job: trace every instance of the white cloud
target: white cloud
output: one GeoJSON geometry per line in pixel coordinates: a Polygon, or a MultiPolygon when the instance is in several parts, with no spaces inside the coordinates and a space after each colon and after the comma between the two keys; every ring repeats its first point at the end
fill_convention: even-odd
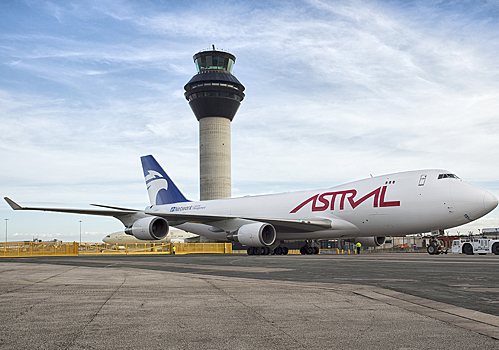
{"type": "MultiPolygon", "coordinates": [[[[116,205],[139,206],[147,203],[138,156],[153,153],[190,199],[198,197],[197,123],[183,95],[183,86],[195,72],[192,54],[214,44],[237,55],[234,73],[246,87],[246,97],[232,124],[233,196],[330,186],[361,177],[417,168],[447,168],[473,183],[480,182],[499,196],[497,152],[499,78],[497,9],[492,5],[458,1],[454,5],[376,1],[238,2],[215,7],[201,2],[190,5],[150,2],[141,6],[127,1],[93,1],[76,5],[57,1],[41,5],[29,3],[39,20],[33,27],[23,25],[27,19],[16,17],[17,27],[4,27],[0,39],[0,157],[8,166],[0,168],[0,192],[23,200],[81,204],[97,201],[116,205]]],[[[497,210],[488,216],[492,225],[499,216],[497,210]]],[[[13,215],[5,204],[1,214],[13,215]]]]}

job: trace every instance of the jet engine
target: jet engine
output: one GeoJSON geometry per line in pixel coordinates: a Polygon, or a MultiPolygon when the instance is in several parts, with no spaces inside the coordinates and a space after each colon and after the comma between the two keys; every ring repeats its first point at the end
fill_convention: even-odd
{"type": "Polygon", "coordinates": [[[243,245],[253,247],[259,247],[270,246],[274,244],[276,240],[276,231],[274,227],[270,224],[258,222],[254,222],[256,223],[247,224],[240,227],[235,233],[231,233],[227,235],[227,239],[233,241],[239,242],[243,245]]]}
{"type": "Polygon", "coordinates": [[[360,242],[361,243],[363,247],[375,247],[383,245],[385,243],[386,237],[356,237],[356,238],[347,241],[354,243],[360,242]]]}
{"type": "Polygon", "coordinates": [[[169,225],[166,219],[152,216],[144,218],[135,221],[131,227],[126,227],[124,231],[126,234],[135,236],[137,239],[144,240],[160,240],[166,237],[169,231],[169,225]]]}

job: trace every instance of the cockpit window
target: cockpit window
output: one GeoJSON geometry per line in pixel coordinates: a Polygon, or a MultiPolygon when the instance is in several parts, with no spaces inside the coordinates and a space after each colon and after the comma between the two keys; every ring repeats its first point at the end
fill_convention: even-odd
{"type": "Polygon", "coordinates": [[[457,175],[453,174],[439,174],[438,179],[449,178],[459,179],[459,177],[457,175]]]}

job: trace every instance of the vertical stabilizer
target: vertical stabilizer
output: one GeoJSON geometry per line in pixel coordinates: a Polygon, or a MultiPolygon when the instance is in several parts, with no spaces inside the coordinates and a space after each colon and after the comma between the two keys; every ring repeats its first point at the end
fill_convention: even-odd
{"type": "Polygon", "coordinates": [[[189,202],[173,182],[164,171],[152,155],[142,156],[141,159],[146,185],[151,205],[171,204],[181,202],[189,202]]]}

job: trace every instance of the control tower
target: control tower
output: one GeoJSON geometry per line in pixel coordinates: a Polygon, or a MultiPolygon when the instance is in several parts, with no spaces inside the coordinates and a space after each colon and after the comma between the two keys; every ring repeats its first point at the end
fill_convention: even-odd
{"type": "Polygon", "coordinates": [[[230,53],[217,50],[213,44],[213,50],[197,52],[193,57],[198,72],[185,86],[185,96],[199,123],[200,145],[200,200],[211,200],[231,197],[231,146],[230,123],[233,119],[241,103],[245,96],[243,92],[245,88],[231,73],[236,57],[230,53]]]}

